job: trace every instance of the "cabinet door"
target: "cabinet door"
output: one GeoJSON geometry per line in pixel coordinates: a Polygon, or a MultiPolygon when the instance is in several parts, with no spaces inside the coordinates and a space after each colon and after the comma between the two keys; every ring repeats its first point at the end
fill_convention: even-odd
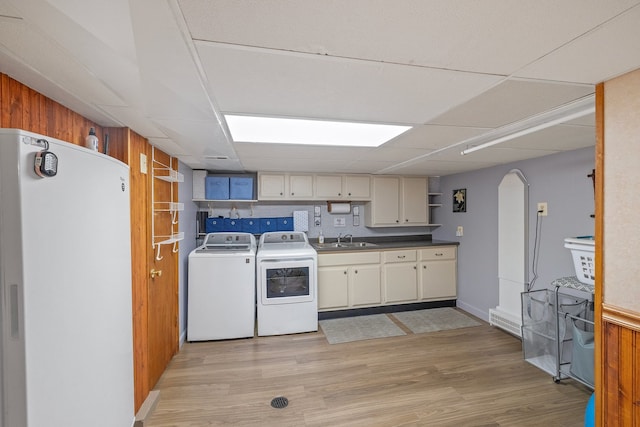
{"type": "Polygon", "coordinates": [[[351,267],[350,276],[350,306],[375,305],[379,305],[381,302],[380,269],[379,265],[361,265],[351,267]]]}
{"type": "Polygon", "coordinates": [[[367,200],[371,199],[371,178],[367,175],[346,175],[344,178],[344,197],[353,200],[367,200]]]}
{"type": "Polygon", "coordinates": [[[315,194],[316,198],[320,198],[335,199],[342,198],[342,175],[316,175],[316,192],[315,194]]]}
{"type": "Polygon", "coordinates": [[[423,177],[404,177],[402,184],[402,216],[401,220],[404,225],[428,225],[427,195],[427,179],[423,177]]]}
{"type": "Polygon", "coordinates": [[[384,278],[385,302],[399,302],[416,301],[418,296],[417,287],[417,265],[414,261],[410,263],[396,263],[384,265],[384,278]]]}
{"type": "Polygon", "coordinates": [[[372,179],[372,201],[366,212],[367,218],[367,225],[374,226],[395,226],[399,225],[400,211],[400,178],[394,176],[374,177],[372,179]]]}
{"type": "Polygon", "coordinates": [[[456,277],[456,260],[443,260],[441,261],[424,261],[420,262],[420,280],[421,299],[451,299],[456,298],[457,294],[456,277]]]}
{"type": "Polygon", "coordinates": [[[290,175],[289,180],[289,198],[300,199],[300,198],[307,199],[313,199],[313,175],[290,175]]]}
{"type": "Polygon", "coordinates": [[[259,199],[281,199],[285,198],[286,190],[285,186],[286,178],[285,174],[259,174],[259,199]]]}
{"type": "Polygon", "coordinates": [[[339,267],[318,267],[318,310],[341,308],[346,308],[349,302],[348,293],[348,267],[343,266],[339,267]]]}

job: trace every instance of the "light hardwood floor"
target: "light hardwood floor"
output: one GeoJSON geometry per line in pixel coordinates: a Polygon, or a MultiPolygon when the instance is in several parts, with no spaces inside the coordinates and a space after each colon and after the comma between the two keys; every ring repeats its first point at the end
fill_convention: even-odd
{"type": "Polygon", "coordinates": [[[585,408],[591,391],[573,380],[564,380],[556,385],[550,376],[523,360],[520,340],[483,322],[481,326],[433,333],[413,334],[409,331],[403,336],[332,345],[328,344],[322,332],[213,342],[186,343],[172,361],[156,387],[160,392],[160,399],[154,412],[144,425],[149,427],[182,426],[451,426],[582,426],[585,408]],[[273,409],[269,402],[278,395],[287,397],[290,405],[283,409],[273,409]]]}

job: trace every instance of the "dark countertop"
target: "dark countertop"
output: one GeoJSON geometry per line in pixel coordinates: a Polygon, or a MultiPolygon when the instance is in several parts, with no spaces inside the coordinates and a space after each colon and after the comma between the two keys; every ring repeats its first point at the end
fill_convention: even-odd
{"type": "MultiPolygon", "coordinates": [[[[312,245],[318,253],[323,253],[343,251],[370,251],[403,248],[425,247],[432,246],[458,246],[459,242],[455,241],[433,240],[430,235],[407,235],[405,236],[364,237],[354,237],[353,242],[364,242],[376,244],[375,246],[357,247],[336,247],[331,245],[337,242],[336,238],[329,239],[325,238],[325,244],[319,244],[317,239],[309,239],[312,245]]],[[[344,239],[345,242],[349,242],[349,239],[344,239]]]]}

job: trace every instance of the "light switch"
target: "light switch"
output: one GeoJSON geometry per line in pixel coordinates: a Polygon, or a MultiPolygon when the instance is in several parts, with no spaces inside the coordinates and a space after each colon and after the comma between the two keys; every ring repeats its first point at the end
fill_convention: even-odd
{"type": "Polygon", "coordinates": [[[457,226],[456,235],[458,237],[464,236],[463,235],[463,226],[457,226]]]}
{"type": "Polygon", "coordinates": [[[147,174],[147,157],[145,154],[141,153],[140,154],[140,170],[142,174],[147,174]]]}

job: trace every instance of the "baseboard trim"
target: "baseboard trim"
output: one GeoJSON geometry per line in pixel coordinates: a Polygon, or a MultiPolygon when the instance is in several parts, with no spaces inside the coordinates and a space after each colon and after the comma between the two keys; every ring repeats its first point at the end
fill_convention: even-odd
{"type": "Polygon", "coordinates": [[[426,302],[380,306],[352,309],[318,312],[318,319],[322,320],[356,316],[378,314],[383,314],[404,311],[411,311],[423,309],[446,307],[456,307],[456,299],[450,300],[426,302]]]}
{"type": "Polygon", "coordinates": [[[147,397],[140,408],[135,418],[134,427],[144,427],[147,419],[151,415],[155,408],[158,402],[159,398],[160,391],[156,390],[152,390],[147,397]]]}
{"type": "Polygon", "coordinates": [[[477,308],[461,300],[457,300],[457,307],[464,311],[473,315],[483,320],[488,323],[490,320],[488,312],[477,308]]]}

